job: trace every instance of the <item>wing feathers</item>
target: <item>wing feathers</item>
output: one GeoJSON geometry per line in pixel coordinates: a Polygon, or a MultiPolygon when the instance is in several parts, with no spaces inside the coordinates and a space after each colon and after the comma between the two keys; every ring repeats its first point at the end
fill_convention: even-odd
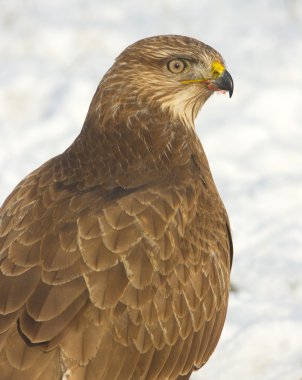
{"type": "MultiPolygon", "coordinates": [[[[211,223],[204,227],[204,209],[198,208],[199,196],[190,179],[186,188],[178,191],[154,186],[106,201],[90,193],[70,196],[68,190],[52,185],[32,204],[23,199],[12,203],[11,215],[21,215],[20,220],[7,214],[3,217],[0,231],[1,257],[0,288],[0,370],[3,362],[3,373],[11,380],[60,378],[64,367],[70,370],[72,380],[141,379],[175,379],[181,374],[187,377],[194,367],[199,367],[208,359],[218,340],[224,321],[228,283],[228,260],[219,256],[227,241],[222,232],[221,244],[211,245],[216,222],[222,229],[224,224],[216,221],[217,215],[213,214],[211,223]],[[19,335],[16,325],[17,318],[23,336],[19,335]],[[38,346],[26,345],[26,339],[38,346]],[[190,224],[195,220],[199,230],[190,224]]],[[[43,176],[41,184],[51,182],[49,172],[43,176]]],[[[32,194],[28,187],[25,194],[32,194]]]]}
{"type": "Polygon", "coordinates": [[[1,334],[8,330],[11,325],[17,320],[18,316],[18,311],[12,313],[4,315],[0,314],[0,334],[1,334]]]}
{"type": "Polygon", "coordinates": [[[60,373],[60,369],[58,363],[58,351],[54,350],[46,354],[37,347],[28,347],[18,333],[16,329],[10,335],[4,350],[1,353],[0,364],[1,378],[5,380],[38,380],[59,379],[60,373]]]}
{"type": "Polygon", "coordinates": [[[171,350],[171,346],[165,346],[164,348],[158,351],[155,351],[152,358],[152,364],[149,368],[148,372],[146,376],[146,379],[150,380],[157,379],[160,372],[164,366],[169,356],[171,350]]]}
{"type": "Polygon", "coordinates": [[[87,301],[87,293],[85,292],[80,295],[71,305],[66,308],[63,312],[53,319],[46,321],[40,322],[33,319],[27,312],[23,312],[20,318],[20,328],[24,335],[33,343],[48,342],[62,331],[77,314],[87,301]]]}
{"type": "Polygon", "coordinates": [[[72,236],[72,234],[68,234],[68,237],[62,237],[62,231],[59,238],[55,233],[46,235],[43,239],[41,245],[42,261],[43,269],[47,271],[53,271],[63,269],[71,266],[75,262],[81,258],[80,250],[79,252],[76,241],[76,236],[72,236]],[[64,243],[66,248],[68,249],[64,249],[64,243]]]}
{"type": "Polygon", "coordinates": [[[7,257],[2,261],[1,266],[1,272],[6,276],[17,276],[22,274],[28,271],[28,267],[20,266],[16,264],[10,259],[7,257]]]}
{"type": "Polygon", "coordinates": [[[47,321],[55,318],[71,305],[86,289],[85,282],[81,277],[62,285],[55,286],[51,286],[42,282],[39,284],[29,300],[26,306],[27,311],[30,316],[37,321],[47,321]]]}
{"type": "Polygon", "coordinates": [[[82,316],[81,316],[74,321],[73,321],[71,326],[68,331],[60,342],[60,346],[67,357],[77,362],[81,365],[87,365],[90,360],[95,357],[100,345],[102,338],[103,333],[99,326],[91,323],[86,319],[82,316]]]}
{"type": "Polygon", "coordinates": [[[99,271],[103,271],[117,265],[118,261],[118,257],[110,250],[104,245],[102,236],[92,238],[88,239],[82,238],[80,240],[80,247],[83,258],[85,262],[92,270],[99,271]]]}
{"type": "Polygon", "coordinates": [[[105,246],[112,252],[119,254],[121,254],[127,251],[134,246],[142,239],[141,234],[137,226],[128,226],[121,230],[111,230],[103,232],[103,241],[105,246]]]}
{"type": "Polygon", "coordinates": [[[116,207],[110,207],[106,208],[103,212],[109,225],[114,229],[117,230],[121,230],[125,228],[134,224],[135,223],[135,219],[129,215],[123,210],[121,208],[114,206],[116,207]]]}
{"type": "Polygon", "coordinates": [[[142,308],[151,298],[152,300],[152,295],[153,291],[151,286],[149,286],[143,289],[138,289],[134,287],[131,283],[129,283],[126,288],[121,298],[121,302],[122,302],[126,305],[130,306],[131,309],[135,309],[142,308]]]}
{"type": "Polygon", "coordinates": [[[133,247],[130,252],[131,252],[124,260],[127,275],[133,286],[138,289],[142,289],[151,284],[152,279],[154,274],[154,269],[152,264],[150,260],[150,256],[152,255],[152,248],[143,242],[140,242],[133,247]]]}
{"type": "Polygon", "coordinates": [[[128,280],[125,269],[121,262],[117,264],[117,265],[105,271],[95,272],[84,275],[85,280],[90,293],[90,297],[94,305],[102,309],[110,307],[116,305],[119,299],[122,295],[128,283],[128,280]]]}
{"type": "Polygon", "coordinates": [[[8,252],[8,258],[17,265],[25,267],[31,267],[39,264],[40,260],[40,240],[34,243],[29,245],[23,243],[20,241],[16,240],[10,244],[8,252]]]}
{"type": "Polygon", "coordinates": [[[36,286],[40,279],[40,269],[37,267],[35,267],[18,276],[15,276],[12,282],[12,278],[4,275],[0,272],[0,287],[1,291],[0,306],[0,313],[4,314],[8,314],[13,312],[21,308],[32,294],[36,286]]]}
{"type": "Polygon", "coordinates": [[[5,350],[7,359],[11,366],[19,370],[25,370],[33,366],[34,362],[41,360],[43,356],[43,352],[37,347],[32,347],[32,349],[28,349],[28,347],[16,329],[15,329],[8,339],[5,350]]]}

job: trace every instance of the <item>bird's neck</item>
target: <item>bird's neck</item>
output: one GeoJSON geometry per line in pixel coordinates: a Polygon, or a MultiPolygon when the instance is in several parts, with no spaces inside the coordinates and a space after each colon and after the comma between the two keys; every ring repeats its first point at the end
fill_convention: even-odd
{"type": "Polygon", "coordinates": [[[147,182],[175,176],[175,172],[180,167],[184,168],[190,161],[196,138],[195,131],[183,124],[178,120],[172,120],[166,115],[161,112],[151,112],[152,118],[149,112],[143,110],[139,112],[128,111],[121,106],[110,118],[107,113],[103,115],[100,107],[98,113],[89,113],[81,133],[67,152],[68,167],[79,173],[89,179],[92,187],[98,184],[110,184],[110,186],[135,187],[147,182]]]}

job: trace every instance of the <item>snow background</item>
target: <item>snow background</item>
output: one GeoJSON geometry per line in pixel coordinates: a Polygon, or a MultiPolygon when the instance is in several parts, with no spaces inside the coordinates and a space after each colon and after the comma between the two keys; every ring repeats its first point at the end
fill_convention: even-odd
{"type": "Polygon", "coordinates": [[[213,96],[202,110],[196,122],[197,130],[208,156],[216,182],[229,213],[234,237],[235,252],[232,281],[236,291],[231,294],[227,320],[218,348],[205,367],[194,375],[192,379],[211,380],[302,380],[302,57],[302,0],[187,0],[112,0],[108,1],[86,0],[0,0],[0,199],[1,203],[17,183],[27,174],[49,158],[63,151],[79,133],[91,99],[99,81],[114,59],[127,45],[146,36],[171,33],[189,35],[210,44],[223,54],[236,84],[232,100],[224,96],[213,96]]]}

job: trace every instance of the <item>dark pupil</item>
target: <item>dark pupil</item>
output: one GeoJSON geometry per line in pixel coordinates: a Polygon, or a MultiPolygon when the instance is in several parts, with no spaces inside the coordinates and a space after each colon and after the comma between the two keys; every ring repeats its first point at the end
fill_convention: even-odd
{"type": "Polygon", "coordinates": [[[175,69],[179,69],[180,65],[179,63],[175,63],[175,66],[174,64],[175,69]]]}

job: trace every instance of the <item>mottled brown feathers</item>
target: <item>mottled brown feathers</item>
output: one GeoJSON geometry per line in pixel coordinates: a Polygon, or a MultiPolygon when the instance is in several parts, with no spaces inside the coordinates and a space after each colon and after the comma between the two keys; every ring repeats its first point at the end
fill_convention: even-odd
{"type": "Polygon", "coordinates": [[[211,61],[223,62],[221,56],[212,48],[188,37],[176,36],[161,36],[139,41],[121,54],[101,82],[93,99],[81,134],[65,152],[47,162],[24,179],[4,202],[0,214],[0,377],[4,380],[59,380],[67,372],[70,380],[184,379],[208,360],[218,341],[224,322],[227,306],[232,249],[228,218],[213,181],[204,152],[194,130],[193,121],[198,111],[214,90],[203,83],[183,85],[179,79],[211,75],[211,61]],[[188,71],[179,76],[168,71],[166,62],[175,57],[188,61],[188,71]]]}

